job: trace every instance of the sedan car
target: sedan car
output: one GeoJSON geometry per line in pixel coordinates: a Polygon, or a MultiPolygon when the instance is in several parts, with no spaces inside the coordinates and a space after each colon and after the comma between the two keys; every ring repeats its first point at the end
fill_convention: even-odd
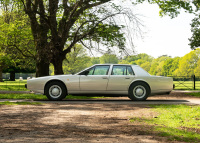
{"type": "Polygon", "coordinates": [[[48,100],[61,100],[65,98],[69,94],[117,94],[124,95],[128,96],[131,100],[141,101],[147,99],[147,97],[155,94],[166,93],[170,93],[173,88],[173,80],[171,77],[155,76],[150,75],[150,74],[137,65],[113,64],[96,64],[74,75],[59,75],[34,78],[27,81],[27,88],[37,93],[41,93],[47,96],[48,100]]]}

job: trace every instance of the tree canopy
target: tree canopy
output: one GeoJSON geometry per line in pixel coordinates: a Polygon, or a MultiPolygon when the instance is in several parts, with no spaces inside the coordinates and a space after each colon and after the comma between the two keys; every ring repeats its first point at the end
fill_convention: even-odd
{"type": "Polygon", "coordinates": [[[132,13],[130,9],[125,9],[113,2],[109,0],[69,0],[65,0],[61,1],[57,0],[15,0],[13,1],[9,0],[1,1],[1,5],[7,5],[7,9],[13,8],[26,13],[29,18],[36,54],[35,52],[36,70],[36,76],[44,76],[49,74],[49,65],[51,62],[54,66],[54,74],[63,74],[62,64],[67,54],[71,52],[71,51],[77,43],[82,45],[90,49],[95,47],[98,51],[101,49],[99,45],[103,45],[108,48],[113,47],[118,47],[122,52],[125,48],[125,44],[126,40],[124,36],[124,31],[122,30],[125,26],[114,20],[117,15],[122,15],[128,19],[131,23],[139,20],[132,13]],[[11,3],[13,7],[9,7],[11,3]]]}

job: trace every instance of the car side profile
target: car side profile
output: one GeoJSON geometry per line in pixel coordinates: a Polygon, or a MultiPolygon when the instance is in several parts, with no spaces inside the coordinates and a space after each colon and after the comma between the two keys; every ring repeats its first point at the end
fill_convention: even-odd
{"type": "Polygon", "coordinates": [[[42,77],[31,79],[27,81],[27,88],[37,93],[41,93],[47,96],[48,100],[61,100],[65,98],[69,94],[114,94],[127,95],[131,100],[140,101],[146,100],[149,96],[157,94],[170,93],[173,88],[173,80],[171,77],[155,76],[150,75],[150,74],[137,65],[115,64],[96,64],[74,75],[59,75],[42,77]]]}

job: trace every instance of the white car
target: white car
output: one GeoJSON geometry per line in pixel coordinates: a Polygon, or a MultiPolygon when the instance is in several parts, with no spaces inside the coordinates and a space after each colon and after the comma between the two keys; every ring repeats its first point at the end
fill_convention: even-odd
{"type": "Polygon", "coordinates": [[[27,88],[37,93],[41,93],[47,96],[48,100],[61,100],[65,98],[69,94],[115,94],[126,95],[132,100],[141,101],[146,100],[148,96],[156,94],[170,93],[173,88],[173,80],[171,77],[155,76],[150,75],[150,74],[137,65],[113,64],[96,64],[74,75],[59,75],[34,78],[27,81],[27,88]]]}

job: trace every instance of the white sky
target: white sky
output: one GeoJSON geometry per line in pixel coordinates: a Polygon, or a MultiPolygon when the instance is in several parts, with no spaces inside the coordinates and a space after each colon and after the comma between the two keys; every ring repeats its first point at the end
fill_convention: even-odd
{"type": "MultiPolygon", "coordinates": [[[[160,17],[159,14],[159,7],[155,4],[143,3],[135,6],[129,1],[124,1],[120,3],[118,0],[114,2],[118,3],[124,7],[128,7],[132,9],[134,14],[138,14],[142,16],[138,17],[142,20],[142,24],[146,27],[143,29],[145,33],[143,36],[143,39],[139,37],[140,38],[134,38],[135,54],[144,53],[145,53],[152,56],[156,58],[162,55],[167,55],[172,57],[176,57],[177,56],[181,57],[190,52],[191,51],[188,38],[190,38],[192,34],[190,30],[191,29],[190,24],[192,20],[194,17],[194,15],[187,13],[186,14],[183,10],[178,16],[178,17],[172,19],[168,16],[160,17]]],[[[103,55],[95,51],[93,52],[95,56],[99,56],[103,55]]]]}
{"type": "Polygon", "coordinates": [[[144,4],[137,5],[135,10],[133,11],[144,16],[143,18],[142,16],[143,24],[144,24],[146,28],[145,27],[147,33],[144,35],[144,39],[135,39],[135,49],[136,53],[146,53],[156,58],[159,56],[164,55],[173,56],[171,57],[179,56],[181,57],[190,52],[191,50],[189,46],[189,42],[188,38],[190,38],[192,34],[191,35],[190,26],[191,20],[193,19],[194,15],[193,15],[183,12],[177,17],[173,19],[172,19],[168,16],[160,17],[159,14],[159,9],[157,5],[156,4],[152,4],[142,3],[144,4]]]}

